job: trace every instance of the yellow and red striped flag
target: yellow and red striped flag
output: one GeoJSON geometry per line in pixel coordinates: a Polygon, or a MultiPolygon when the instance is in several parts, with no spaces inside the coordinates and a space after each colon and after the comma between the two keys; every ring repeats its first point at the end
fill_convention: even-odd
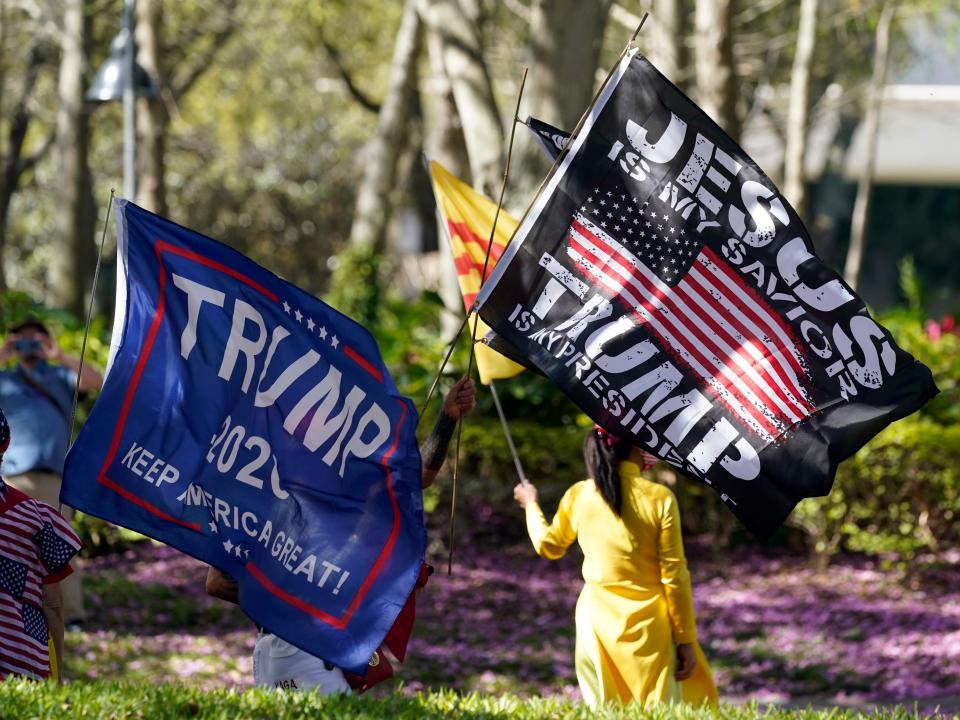
{"type": "MultiPolygon", "coordinates": [[[[459,283],[467,312],[472,306],[482,283],[481,277],[490,234],[497,208],[496,204],[461,181],[436,162],[430,162],[430,171],[435,192],[451,243],[459,283]]],[[[492,380],[510,378],[525,369],[482,343],[475,347],[477,365],[482,384],[489,384],[492,380]]],[[[518,224],[517,220],[501,209],[492,245],[485,279],[489,276],[518,224]]],[[[478,323],[477,337],[482,337],[490,328],[474,314],[470,324],[478,323]]]]}

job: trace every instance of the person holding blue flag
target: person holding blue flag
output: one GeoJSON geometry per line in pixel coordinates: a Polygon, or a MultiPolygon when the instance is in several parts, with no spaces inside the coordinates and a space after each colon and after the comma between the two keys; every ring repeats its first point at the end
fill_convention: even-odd
{"type": "MultiPolygon", "coordinates": [[[[315,656],[279,638],[263,626],[258,625],[258,637],[254,651],[254,682],[256,686],[295,690],[313,690],[323,695],[350,691],[350,685],[343,671],[331,663],[315,656]]],[[[421,485],[424,489],[432,485],[443,465],[454,430],[461,419],[472,411],[475,405],[475,387],[473,381],[465,376],[456,382],[445,396],[433,430],[420,448],[422,464],[421,485]]],[[[216,568],[209,567],[206,579],[206,593],[235,604],[239,604],[238,586],[235,580],[216,568]]],[[[425,581],[416,586],[421,588],[425,581]]]]}

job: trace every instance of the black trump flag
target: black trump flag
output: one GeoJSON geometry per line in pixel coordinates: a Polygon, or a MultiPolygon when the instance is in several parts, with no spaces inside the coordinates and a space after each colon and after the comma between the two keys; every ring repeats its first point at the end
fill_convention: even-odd
{"type": "Polygon", "coordinates": [[[775,186],[737,144],[635,50],[624,56],[548,179],[478,298],[480,315],[502,339],[564,389],[581,408],[607,430],[652,452],[681,472],[712,486],[751,532],[764,537],[780,526],[800,499],[828,493],[838,465],[892,421],[912,413],[937,393],[930,371],[898,347],[888,332],[870,317],[862,301],[840,277],[816,257],[804,226],[775,186]]]}

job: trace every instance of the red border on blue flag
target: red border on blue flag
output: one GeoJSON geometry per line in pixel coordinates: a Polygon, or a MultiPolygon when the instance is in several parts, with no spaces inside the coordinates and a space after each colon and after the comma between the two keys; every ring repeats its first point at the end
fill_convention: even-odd
{"type": "MultiPolygon", "coordinates": [[[[200,533],[200,524],[188,522],[175,517],[126,489],[106,476],[106,470],[115,458],[134,396],[165,314],[165,295],[166,275],[162,261],[163,252],[170,252],[225,274],[249,286],[275,303],[280,300],[276,294],[234,269],[194,252],[162,240],[157,240],[155,247],[159,273],[159,301],[120,409],[117,425],[103,464],[96,480],[130,502],[143,508],[158,518],[200,533]]],[[[350,604],[340,616],[336,617],[302,600],[278,587],[251,561],[246,564],[247,571],[264,589],[288,604],[338,629],[343,629],[349,622],[392,552],[400,530],[400,512],[393,486],[393,480],[388,461],[398,446],[401,428],[406,417],[407,406],[399,400],[401,407],[401,416],[397,426],[393,444],[383,457],[381,464],[385,471],[387,489],[393,513],[393,522],[387,541],[350,604]]],[[[382,384],[382,373],[354,350],[345,344],[343,353],[382,384]]]]}

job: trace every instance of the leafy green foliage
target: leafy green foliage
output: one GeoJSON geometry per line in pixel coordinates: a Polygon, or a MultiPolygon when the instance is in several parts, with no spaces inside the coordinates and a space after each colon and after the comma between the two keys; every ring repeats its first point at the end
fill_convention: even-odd
{"type": "Polygon", "coordinates": [[[826,710],[761,708],[755,704],[740,706],[725,706],[718,712],[686,706],[666,705],[650,709],[637,705],[605,707],[595,712],[580,703],[540,698],[522,700],[514,696],[461,695],[448,690],[407,697],[398,694],[377,698],[350,695],[322,697],[312,693],[253,690],[240,693],[225,690],[207,691],[174,685],[145,686],[110,683],[72,683],[68,685],[11,680],[0,684],[0,716],[24,718],[113,718],[117,720],[148,718],[155,720],[194,718],[201,720],[232,720],[236,717],[274,719],[313,717],[380,720],[384,718],[461,720],[505,718],[520,720],[575,720],[590,718],[611,718],[663,720],[724,717],[733,720],[845,720],[855,718],[876,718],[880,720],[907,720],[915,715],[903,706],[867,714],[837,709],[826,710]]]}
{"type": "Polygon", "coordinates": [[[382,268],[385,260],[382,255],[367,247],[350,247],[338,254],[335,259],[330,291],[327,296],[327,301],[342,312],[355,319],[366,327],[375,327],[379,318],[383,287],[382,268]]]}
{"type": "MultiPolygon", "coordinates": [[[[960,376],[960,336],[950,332],[931,339],[917,307],[887,314],[880,319],[904,349],[930,368],[942,392],[914,415],[894,423],[840,467],[832,492],[825,498],[808,499],[799,505],[793,517],[809,535],[815,553],[824,558],[843,549],[875,554],[894,553],[907,560],[919,552],[953,546],[960,542],[960,526],[956,521],[960,513],[960,406],[957,387],[960,376]]],[[[901,266],[905,292],[918,304],[919,294],[909,262],[901,266]]]]}
{"type": "Polygon", "coordinates": [[[933,550],[957,545],[960,540],[960,526],[956,521],[960,513],[960,426],[940,424],[922,415],[901,420],[884,431],[855,456],[841,466],[832,492],[825,498],[807,499],[798,506],[794,517],[809,534],[817,555],[831,555],[842,549],[865,552],[870,554],[893,553],[908,559],[921,550],[933,550]]]}

